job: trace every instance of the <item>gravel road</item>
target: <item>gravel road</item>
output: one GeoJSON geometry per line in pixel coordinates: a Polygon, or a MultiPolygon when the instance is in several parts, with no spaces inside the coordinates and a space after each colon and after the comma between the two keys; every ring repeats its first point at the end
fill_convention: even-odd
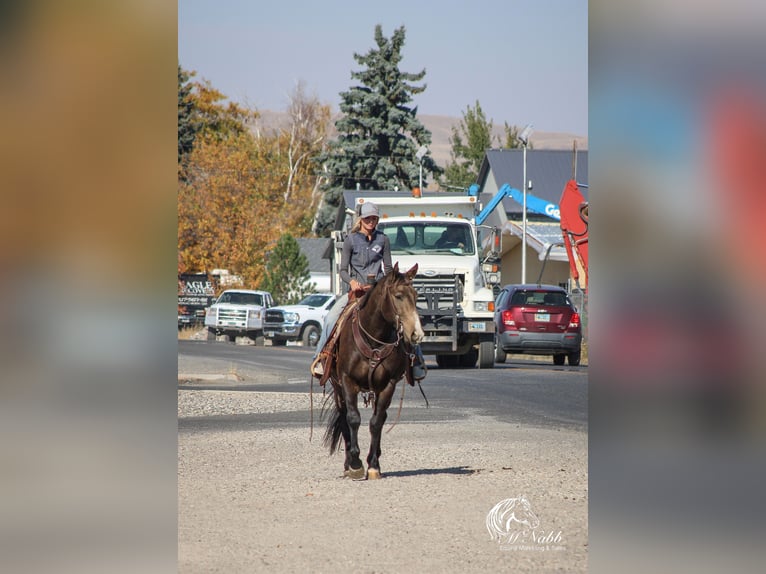
{"type": "MultiPolygon", "coordinates": [[[[383,437],[382,480],[355,482],[342,477],[343,453],[330,456],[321,443],[323,429],[315,409],[314,436],[310,441],[309,393],[209,390],[198,389],[193,382],[179,381],[178,416],[179,573],[317,572],[391,573],[396,572],[583,572],[587,571],[588,527],[587,435],[584,431],[530,427],[472,414],[431,422],[406,420],[411,409],[424,408],[417,394],[410,392],[400,422],[383,437]],[[517,502],[515,513],[502,515],[506,539],[493,539],[486,525],[488,514],[500,501],[517,502]],[[523,522],[522,496],[538,522],[535,528],[523,522]]],[[[361,410],[360,448],[367,453],[369,408],[361,410]]],[[[390,411],[389,422],[396,417],[397,401],[390,411]]],[[[322,397],[314,393],[316,406],[322,397]]]]}

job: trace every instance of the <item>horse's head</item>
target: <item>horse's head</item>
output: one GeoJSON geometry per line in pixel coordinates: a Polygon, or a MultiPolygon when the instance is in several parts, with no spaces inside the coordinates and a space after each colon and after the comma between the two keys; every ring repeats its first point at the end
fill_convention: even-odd
{"type": "Polygon", "coordinates": [[[412,284],[418,268],[417,263],[405,273],[399,272],[398,261],[387,278],[389,280],[387,286],[388,295],[393,304],[394,309],[401,323],[404,337],[409,344],[418,344],[424,336],[417,309],[417,293],[412,284]]]}

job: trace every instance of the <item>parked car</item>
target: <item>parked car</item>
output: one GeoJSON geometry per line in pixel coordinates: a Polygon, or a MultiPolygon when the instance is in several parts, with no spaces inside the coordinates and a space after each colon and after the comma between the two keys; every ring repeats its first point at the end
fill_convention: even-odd
{"type": "Polygon", "coordinates": [[[273,346],[284,346],[289,341],[302,341],[303,345],[309,347],[316,347],[321,335],[324,318],[335,304],[336,298],[332,293],[315,293],[307,296],[297,304],[273,307],[265,311],[263,324],[264,334],[267,339],[271,340],[273,346]]]}
{"type": "Polygon", "coordinates": [[[554,285],[522,284],[511,284],[503,287],[496,298],[495,307],[496,341],[496,362],[504,363],[507,355],[512,353],[538,355],[552,355],[554,365],[563,365],[566,359],[570,365],[579,365],[581,356],[582,331],[579,313],[564,289],[554,285]]]}

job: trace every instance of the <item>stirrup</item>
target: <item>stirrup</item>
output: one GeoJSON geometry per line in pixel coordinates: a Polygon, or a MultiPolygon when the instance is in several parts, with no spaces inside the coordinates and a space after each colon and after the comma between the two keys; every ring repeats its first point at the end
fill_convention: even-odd
{"type": "Polygon", "coordinates": [[[313,377],[320,379],[324,376],[324,356],[320,353],[317,357],[312,363],[310,370],[313,377]]]}

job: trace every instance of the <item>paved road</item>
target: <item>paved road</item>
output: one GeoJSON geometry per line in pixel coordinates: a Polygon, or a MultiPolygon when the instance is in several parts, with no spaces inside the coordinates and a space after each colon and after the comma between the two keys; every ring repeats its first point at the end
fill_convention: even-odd
{"type": "MultiPolygon", "coordinates": [[[[587,367],[556,366],[542,361],[518,360],[496,365],[494,369],[439,369],[431,357],[427,357],[429,373],[422,386],[429,402],[430,408],[403,409],[402,419],[409,421],[427,421],[463,418],[469,414],[490,416],[502,422],[526,424],[539,427],[568,429],[582,431],[587,430],[587,367]]],[[[186,385],[181,379],[181,388],[205,388],[209,389],[276,392],[306,392],[309,383],[308,370],[313,351],[302,347],[265,347],[241,346],[220,342],[179,341],[179,374],[236,374],[239,381],[201,382],[186,385]]],[[[293,422],[300,413],[279,413],[279,416],[261,417],[257,422],[293,422]]],[[[411,404],[414,395],[424,404],[417,389],[406,388],[411,404]]],[[[183,421],[182,427],[193,426],[196,421],[183,421]]]]}

